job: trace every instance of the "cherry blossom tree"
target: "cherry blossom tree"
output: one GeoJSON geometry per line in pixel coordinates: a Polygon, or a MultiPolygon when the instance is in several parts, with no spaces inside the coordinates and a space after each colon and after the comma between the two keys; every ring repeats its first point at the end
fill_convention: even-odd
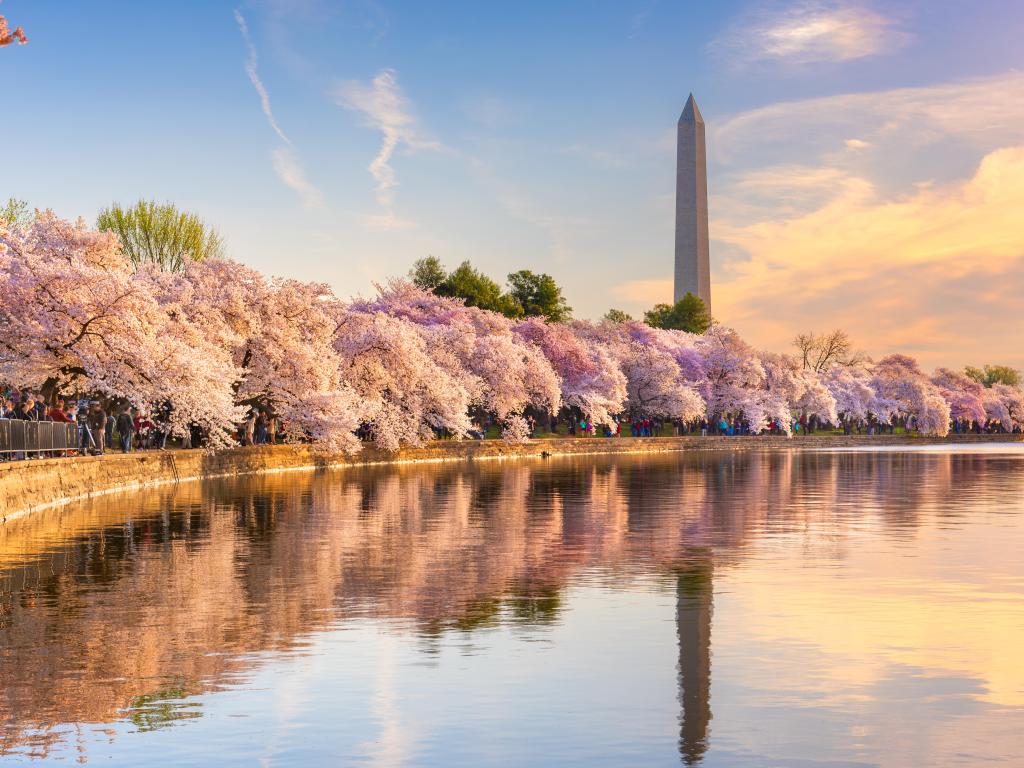
{"type": "Polygon", "coordinates": [[[888,411],[892,408],[880,408],[871,384],[871,374],[862,366],[833,365],[827,369],[822,380],[835,401],[837,415],[841,424],[847,429],[853,424],[866,422],[873,415],[877,416],[880,411],[888,411]]]}
{"type": "Polygon", "coordinates": [[[334,345],[341,305],[326,285],[292,280],[268,280],[251,268],[223,258],[185,264],[182,273],[165,272],[148,264],[139,270],[139,280],[149,280],[166,310],[204,328],[210,342],[228,352],[238,374],[227,382],[236,408],[266,410],[279,418],[286,434],[292,440],[311,440],[328,448],[352,451],[360,447],[353,431],[359,426],[362,404],[351,384],[342,378],[342,359],[334,345]]]}
{"type": "Polygon", "coordinates": [[[794,412],[808,418],[813,417],[826,424],[839,424],[836,401],[830,390],[826,387],[819,373],[812,368],[805,368],[800,361],[789,355],[763,352],[759,355],[765,374],[766,401],[769,405],[768,412],[778,420],[783,413],[788,421],[794,412]]]}
{"type": "Polygon", "coordinates": [[[380,312],[409,320],[421,326],[429,335],[428,350],[437,362],[453,371],[461,369],[466,388],[472,393],[473,405],[494,414],[500,422],[531,407],[554,414],[561,407],[561,386],[558,376],[539,347],[513,332],[513,321],[497,313],[464,305],[460,300],[437,296],[404,281],[394,281],[380,288],[376,299],[352,302],[351,309],[358,312],[380,312]]]}
{"type": "Polygon", "coordinates": [[[207,428],[213,445],[224,445],[237,415],[230,396],[229,384],[237,375],[226,351],[209,341],[200,327],[162,307],[146,281],[136,280],[120,253],[116,237],[88,229],[82,220],[70,224],[48,211],[39,214],[29,227],[12,230],[0,223],[0,324],[6,329],[0,340],[0,378],[19,385],[41,387],[59,394],[86,393],[124,399],[144,409],[168,401],[173,405],[170,428],[180,434],[193,422],[207,428]]]}
{"type": "Polygon", "coordinates": [[[12,44],[16,42],[19,44],[26,44],[28,41],[23,28],[20,25],[13,30],[10,29],[7,19],[2,15],[0,15],[0,47],[4,47],[12,44]]]}
{"type": "Polygon", "coordinates": [[[623,411],[627,394],[626,377],[617,365],[607,345],[592,337],[586,340],[569,325],[548,323],[538,318],[531,318],[513,326],[514,332],[540,349],[560,379],[561,397],[565,405],[578,408],[587,420],[597,424],[615,425],[615,415],[623,411]]]}
{"type": "Polygon", "coordinates": [[[973,422],[984,423],[986,416],[986,410],[984,400],[984,386],[961,372],[939,367],[932,377],[932,382],[938,389],[950,407],[951,418],[955,421],[969,424],[973,422]]]}
{"type": "Polygon", "coordinates": [[[895,413],[907,419],[909,426],[914,426],[923,434],[942,436],[948,434],[950,423],[950,406],[939,389],[921,370],[915,360],[904,355],[894,354],[881,359],[873,368],[872,384],[877,398],[894,402],[896,406],[895,413]]]}
{"type": "Polygon", "coordinates": [[[1004,432],[1011,432],[1019,428],[1024,428],[1024,391],[1006,384],[996,383],[992,387],[984,389],[982,397],[986,414],[989,420],[999,423],[1004,432]]]}
{"type": "Polygon", "coordinates": [[[357,394],[363,407],[362,420],[368,424],[373,442],[383,450],[394,451],[405,445],[416,445],[434,436],[434,430],[447,430],[455,436],[464,436],[471,427],[468,413],[472,402],[472,382],[465,381],[461,368],[452,369],[440,364],[430,354],[431,334],[408,319],[379,312],[353,312],[345,310],[340,316],[334,344],[342,359],[342,374],[357,394]]]}
{"type": "Polygon", "coordinates": [[[531,432],[530,426],[527,420],[521,415],[512,415],[505,422],[502,429],[502,437],[506,442],[514,444],[525,443],[529,441],[531,432]]]}
{"type": "Polygon", "coordinates": [[[771,394],[768,389],[768,375],[760,356],[732,330],[721,326],[714,326],[701,336],[698,348],[703,357],[706,380],[704,393],[709,421],[715,421],[725,415],[742,416],[748,421],[752,432],[760,432],[769,427],[771,421],[776,421],[786,434],[791,434],[791,410],[780,391],[771,394]]]}
{"type": "Polygon", "coordinates": [[[625,408],[632,418],[659,417],[690,421],[700,418],[705,411],[704,402],[695,383],[687,376],[687,370],[694,370],[694,363],[699,357],[687,340],[696,337],[683,332],[657,329],[635,321],[615,322],[604,320],[596,324],[577,322],[572,327],[575,334],[590,348],[606,350],[609,362],[623,374],[625,381],[625,408]]]}

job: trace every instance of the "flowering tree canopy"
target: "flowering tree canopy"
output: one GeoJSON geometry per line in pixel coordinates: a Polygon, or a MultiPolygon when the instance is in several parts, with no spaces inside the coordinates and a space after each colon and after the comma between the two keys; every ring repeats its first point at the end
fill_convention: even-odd
{"type": "Polygon", "coordinates": [[[878,416],[882,410],[876,400],[875,392],[871,385],[871,376],[868,370],[859,366],[846,366],[838,365],[830,367],[822,380],[836,402],[836,410],[838,418],[845,423],[863,423],[872,415],[878,416]]]}
{"type": "Polygon", "coordinates": [[[1024,427],[1024,391],[1009,385],[996,383],[990,388],[986,388],[983,393],[984,408],[989,419],[1000,424],[1003,430],[1009,432],[1024,427]]]}
{"type": "Polygon", "coordinates": [[[207,428],[215,445],[238,418],[227,385],[237,377],[228,352],[211,341],[200,327],[164,308],[147,281],[136,279],[121,254],[115,236],[87,229],[81,220],[72,224],[47,212],[39,215],[30,227],[12,231],[0,224],[0,324],[6,329],[0,342],[0,379],[23,384],[46,385],[54,391],[90,391],[140,404],[169,403],[173,406],[171,428],[180,433],[191,421],[207,428]]]}
{"type": "Polygon", "coordinates": [[[654,327],[627,319],[554,323],[538,317],[517,320],[398,280],[379,287],[376,297],[343,302],[324,284],[269,278],[240,263],[221,258],[176,261],[171,270],[157,260],[132,263],[116,237],[42,211],[32,218],[0,217],[0,381],[49,393],[111,398],[170,413],[170,430],[180,434],[195,424],[203,428],[212,447],[232,445],[238,424],[255,409],[277,416],[288,438],[342,450],[358,450],[358,433],[388,451],[443,435],[460,438],[474,431],[473,419],[491,417],[509,442],[530,438],[530,415],[570,408],[590,422],[613,426],[620,417],[673,419],[688,423],[729,419],[755,434],[770,428],[790,433],[795,419],[847,427],[864,422],[899,424],[926,434],[945,435],[951,424],[996,424],[1007,432],[1024,428],[1024,391],[1005,382],[986,387],[962,373],[940,368],[929,378],[912,358],[892,354],[876,363],[833,361],[820,369],[796,357],[754,350],[734,331],[716,324],[702,334],[654,327]]]}
{"type": "Polygon", "coordinates": [[[438,363],[430,353],[431,332],[407,319],[378,312],[342,312],[334,344],[343,361],[342,372],[358,394],[363,410],[360,418],[370,426],[370,434],[377,446],[386,450],[396,450],[403,444],[419,444],[422,440],[433,436],[433,430],[446,430],[457,436],[465,435],[470,427],[468,413],[472,400],[472,392],[458,372],[438,363]]]}
{"type": "Polygon", "coordinates": [[[561,382],[561,398],[565,405],[578,408],[587,420],[599,424],[614,425],[614,415],[623,411],[627,393],[627,378],[615,361],[607,345],[594,338],[586,340],[566,324],[553,324],[533,317],[514,326],[514,331],[526,341],[539,347],[561,382]]]}
{"type": "Polygon", "coordinates": [[[874,366],[872,382],[875,391],[879,397],[895,403],[895,412],[913,422],[922,433],[941,436],[948,433],[950,420],[950,405],[943,397],[939,389],[921,370],[915,360],[904,355],[895,354],[885,357],[874,366]]]}
{"type": "Polygon", "coordinates": [[[951,418],[958,421],[973,422],[971,421],[983,422],[986,418],[986,411],[983,396],[984,386],[963,373],[943,368],[939,368],[932,377],[932,382],[937,388],[950,407],[951,418]]]}

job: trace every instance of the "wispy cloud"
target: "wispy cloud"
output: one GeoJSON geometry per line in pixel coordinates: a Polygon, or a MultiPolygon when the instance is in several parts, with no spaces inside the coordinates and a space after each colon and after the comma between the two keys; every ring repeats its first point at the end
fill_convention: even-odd
{"type": "Polygon", "coordinates": [[[761,5],[737,19],[726,31],[709,45],[710,50],[728,59],[731,64],[741,66],[757,62],[777,62],[802,65],[820,62],[842,62],[894,51],[904,46],[911,38],[895,19],[882,14],[863,3],[834,0],[807,0],[785,5],[761,5]]]}
{"type": "Polygon", "coordinates": [[[291,141],[278,124],[273,113],[268,92],[259,76],[257,67],[258,63],[258,56],[245,19],[240,11],[236,9],[234,15],[248,50],[248,56],[245,66],[245,70],[260,99],[262,110],[267,119],[270,126],[285,143],[291,145],[291,141]]]}
{"type": "Polygon", "coordinates": [[[442,145],[421,135],[418,121],[414,115],[411,104],[398,85],[396,72],[391,69],[383,69],[368,83],[360,81],[344,81],[336,91],[337,103],[347,109],[362,114],[368,125],[382,133],[381,147],[368,168],[376,183],[376,201],[387,213],[381,219],[398,221],[394,216],[394,189],[397,185],[396,175],[391,162],[396,151],[401,145],[410,151],[443,149],[442,145]]]}
{"type": "Polygon", "coordinates": [[[272,151],[272,164],[275,172],[284,184],[298,193],[306,208],[318,208],[323,206],[323,194],[306,177],[295,151],[291,140],[279,125],[273,112],[268,92],[259,75],[257,50],[252,40],[246,20],[240,11],[236,9],[234,15],[248,51],[248,57],[245,64],[245,71],[259,97],[262,110],[270,127],[287,146],[272,151]]]}
{"type": "Polygon", "coordinates": [[[1001,75],[938,84],[930,86],[844,94],[797,101],[780,102],[743,112],[712,125],[709,144],[716,161],[739,167],[755,165],[763,156],[772,156],[777,162],[806,161],[810,157],[822,156],[839,148],[856,149],[858,157],[887,152],[902,154],[933,151],[934,144],[953,138],[961,144],[985,151],[1017,142],[1024,134],[1024,73],[1012,71],[1001,75]],[[848,141],[852,133],[857,138],[852,144],[848,141]]]}
{"type": "Polygon", "coordinates": [[[551,196],[550,191],[541,189],[544,185],[524,187],[510,181],[506,175],[498,172],[488,163],[478,158],[470,160],[470,168],[479,185],[487,192],[507,215],[543,233],[547,242],[547,258],[560,265],[568,264],[577,254],[588,252],[593,246],[587,242],[590,237],[601,237],[598,233],[603,232],[602,222],[595,219],[566,213],[565,201],[551,196]]]}
{"type": "Polygon", "coordinates": [[[296,191],[302,199],[304,206],[308,208],[322,208],[324,203],[322,192],[315,186],[309,182],[291,147],[282,147],[273,151],[272,156],[273,167],[280,179],[289,187],[296,191]]]}
{"type": "Polygon", "coordinates": [[[658,3],[658,0],[649,0],[640,7],[630,18],[627,39],[635,39],[641,34],[652,12],[658,3]]]}

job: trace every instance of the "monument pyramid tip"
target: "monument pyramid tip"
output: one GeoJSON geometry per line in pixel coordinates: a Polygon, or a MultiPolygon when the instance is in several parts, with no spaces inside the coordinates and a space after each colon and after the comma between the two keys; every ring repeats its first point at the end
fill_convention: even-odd
{"type": "Polygon", "coordinates": [[[680,122],[685,122],[704,123],[703,119],[692,93],[691,91],[680,118],[680,122]]]}

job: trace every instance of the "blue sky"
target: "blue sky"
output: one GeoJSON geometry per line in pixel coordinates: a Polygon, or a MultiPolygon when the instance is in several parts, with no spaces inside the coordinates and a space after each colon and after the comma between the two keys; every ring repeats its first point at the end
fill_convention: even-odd
{"type": "Polygon", "coordinates": [[[579,317],[596,317],[613,305],[635,313],[671,295],[675,120],[692,89],[708,124],[715,313],[759,345],[783,349],[795,332],[844,326],[873,354],[897,349],[919,355],[928,365],[984,362],[993,357],[1024,365],[1019,318],[1024,287],[1024,237],[1009,217],[1024,197],[1024,4],[1017,2],[688,2],[446,3],[253,0],[246,2],[75,2],[3,0],[0,12],[27,31],[30,44],[0,49],[0,73],[12,91],[0,129],[5,149],[0,191],[69,217],[93,217],[113,200],[167,199],[201,214],[225,233],[232,256],[273,274],[328,281],[342,297],[372,291],[373,282],[404,273],[414,259],[432,253],[452,267],[466,258],[498,278],[520,267],[549,272],[560,281],[579,317]],[[956,231],[934,232],[935,220],[956,231]]]}

